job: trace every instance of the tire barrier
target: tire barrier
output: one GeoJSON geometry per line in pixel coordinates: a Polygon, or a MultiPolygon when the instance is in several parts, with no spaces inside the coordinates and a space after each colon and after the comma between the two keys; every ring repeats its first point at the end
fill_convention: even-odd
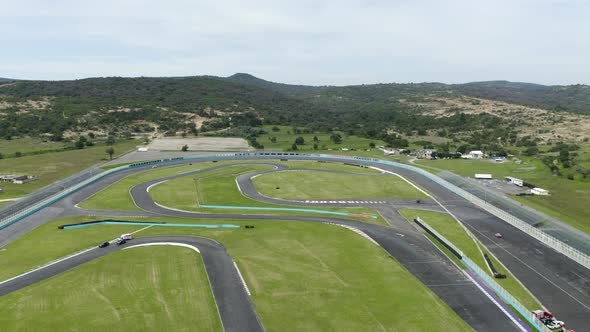
{"type": "Polygon", "coordinates": [[[500,279],[506,279],[507,276],[504,274],[498,272],[495,268],[492,261],[486,253],[484,253],[484,258],[486,262],[491,270],[495,278],[500,279]]]}

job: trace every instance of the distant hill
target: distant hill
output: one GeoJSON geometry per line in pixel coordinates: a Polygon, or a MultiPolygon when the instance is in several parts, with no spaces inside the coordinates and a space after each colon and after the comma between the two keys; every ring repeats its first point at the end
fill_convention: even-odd
{"type": "Polygon", "coordinates": [[[586,85],[552,86],[546,86],[537,84],[500,81],[491,81],[487,82],[475,82],[450,86],[459,93],[475,97],[498,100],[520,104],[533,106],[541,108],[584,113],[590,113],[590,86],[586,85]]]}
{"type": "MultiPolygon", "coordinates": [[[[285,125],[323,131],[337,131],[374,138],[395,140],[397,134],[433,133],[445,129],[452,133],[490,128],[515,128],[506,124],[513,119],[502,119],[484,112],[466,112],[460,107],[451,108],[448,116],[440,117],[431,116],[435,110],[422,106],[436,99],[459,98],[464,95],[535,106],[539,108],[590,113],[590,87],[582,85],[568,86],[550,86],[502,81],[480,82],[451,85],[440,83],[401,84],[397,83],[344,86],[306,86],[270,82],[245,73],[240,73],[227,77],[203,76],[181,77],[139,77],[133,78],[111,77],[61,81],[16,81],[12,84],[0,85],[0,100],[2,107],[0,114],[0,136],[57,134],[68,131],[78,132],[91,131],[122,133],[137,132],[153,132],[157,126],[160,133],[196,132],[195,124],[199,123],[199,130],[253,138],[261,124],[285,125]]],[[[494,137],[506,136],[508,132],[496,132],[494,137]]],[[[482,136],[477,139],[482,142],[487,139],[482,136]]]]}
{"type": "Polygon", "coordinates": [[[0,77],[0,83],[2,83],[14,81],[14,79],[4,78],[0,77]]]}
{"type": "Polygon", "coordinates": [[[489,81],[460,84],[426,83],[416,83],[402,84],[396,83],[343,86],[313,86],[291,85],[266,81],[248,74],[239,73],[228,77],[227,80],[256,86],[316,102],[332,104],[354,104],[354,108],[364,103],[385,102],[394,98],[413,98],[424,94],[463,95],[496,100],[553,110],[583,113],[590,113],[590,85],[548,86],[530,83],[502,81],[489,81]]]}

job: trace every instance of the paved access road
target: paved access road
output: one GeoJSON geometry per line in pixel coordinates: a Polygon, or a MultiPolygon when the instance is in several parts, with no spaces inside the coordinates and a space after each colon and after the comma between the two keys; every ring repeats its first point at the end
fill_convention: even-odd
{"type": "Polygon", "coordinates": [[[4,282],[0,283],[0,296],[3,296],[71,269],[100,257],[128,247],[142,244],[175,243],[188,245],[198,249],[202,257],[224,330],[225,331],[264,331],[263,327],[247,294],[232,260],[225,249],[220,243],[207,238],[188,236],[159,236],[155,237],[145,237],[133,239],[122,245],[112,244],[105,248],[93,248],[71,257],[4,282]]]}

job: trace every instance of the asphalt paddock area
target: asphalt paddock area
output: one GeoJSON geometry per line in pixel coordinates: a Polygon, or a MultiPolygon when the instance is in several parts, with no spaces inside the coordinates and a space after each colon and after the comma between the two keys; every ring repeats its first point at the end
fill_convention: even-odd
{"type": "Polygon", "coordinates": [[[153,140],[147,147],[151,150],[181,150],[184,145],[188,145],[188,150],[193,151],[230,151],[249,150],[250,147],[247,141],[241,138],[217,137],[193,137],[189,138],[162,138],[153,140]]]}

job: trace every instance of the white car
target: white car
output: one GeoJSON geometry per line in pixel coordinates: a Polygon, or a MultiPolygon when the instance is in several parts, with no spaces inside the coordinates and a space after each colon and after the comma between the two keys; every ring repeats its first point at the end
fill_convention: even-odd
{"type": "Polygon", "coordinates": [[[549,329],[553,330],[560,329],[564,326],[564,322],[553,319],[555,318],[552,318],[548,319],[543,322],[549,329]]]}

